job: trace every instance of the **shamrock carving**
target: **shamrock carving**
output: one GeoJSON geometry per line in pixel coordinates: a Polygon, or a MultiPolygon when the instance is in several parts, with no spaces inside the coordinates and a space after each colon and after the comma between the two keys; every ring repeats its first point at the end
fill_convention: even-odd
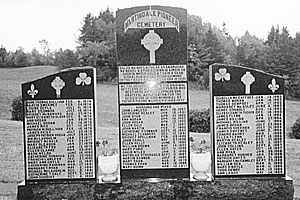
{"type": "Polygon", "coordinates": [[[220,68],[219,71],[219,73],[215,73],[215,80],[218,81],[224,81],[224,79],[227,81],[231,80],[230,79],[230,73],[227,73],[227,69],[225,68],[220,68]]]}
{"type": "Polygon", "coordinates": [[[81,85],[79,84],[86,85],[84,84],[89,85],[91,84],[91,77],[88,77],[86,73],[84,71],[83,73],[79,73],[79,77],[76,78],[76,85],[81,85]]]}

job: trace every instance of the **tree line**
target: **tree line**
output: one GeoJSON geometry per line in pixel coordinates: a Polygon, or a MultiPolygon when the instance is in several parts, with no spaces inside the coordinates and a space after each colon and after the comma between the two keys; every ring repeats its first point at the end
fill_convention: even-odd
{"type": "MultiPolygon", "coordinates": [[[[288,97],[300,99],[300,33],[296,33],[295,38],[290,35],[287,27],[272,26],[269,32],[266,40],[260,39],[246,31],[244,35],[237,38],[233,38],[226,27],[225,23],[220,27],[213,26],[208,22],[204,22],[200,16],[192,15],[188,15],[188,73],[189,81],[196,82],[201,88],[208,89],[208,66],[214,63],[221,63],[245,66],[246,67],[259,69],[264,71],[282,76],[286,78],[286,90],[288,97]]],[[[55,65],[61,68],[65,68],[77,66],[93,66],[97,68],[97,78],[101,81],[116,81],[117,71],[116,46],[115,30],[116,32],[116,20],[113,12],[108,9],[100,12],[98,16],[94,16],[90,13],[84,18],[78,39],[78,45],[75,50],[68,49],[55,51],[55,52],[50,51],[48,42],[44,40],[39,41],[42,48],[41,53],[34,49],[29,53],[25,53],[21,47],[14,52],[6,52],[4,47],[0,47],[0,67],[18,67],[38,65],[55,65]]]]}
{"type": "Polygon", "coordinates": [[[5,47],[1,46],[0,49],[0,67],[3,68],[28,67],[26,66],[58,66],[71,67],[78,66],[78,60],[77,56],[75,52],[69,49],[64,50],[60,49],[58,51],[52,52],[49,47],[50,45],[48,41],[44,40],[39,41],[41,48],[41,52],[35,48],[29,53],[25,53],[24,49],[21,47],[14,51],[7,51],[5,47]]]}

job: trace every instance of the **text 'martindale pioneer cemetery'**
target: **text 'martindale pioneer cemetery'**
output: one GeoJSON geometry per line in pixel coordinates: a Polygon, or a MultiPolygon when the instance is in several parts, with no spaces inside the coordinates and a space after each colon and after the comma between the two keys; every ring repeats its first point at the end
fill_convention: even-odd
{"type": "Polygon", "coordinates": [[[126,179],[131,178],[189,178],[188,112],[187,61],[187,13],[185,9],[159,6],[142,6],[117,11],[117,43],[119,70],[119,105],[120,131],[121,177],[126,179]]]}

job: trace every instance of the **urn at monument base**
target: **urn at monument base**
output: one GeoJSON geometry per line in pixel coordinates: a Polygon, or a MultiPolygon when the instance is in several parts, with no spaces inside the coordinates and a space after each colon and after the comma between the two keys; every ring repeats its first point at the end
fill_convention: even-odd
{"type": "Polygon", "coordinates": [[[119,155],[117,154],[113,154],[115,155],[108,156],[104,156],[102,155],[98,156],[98,178],[101,174],[101,171],[104,176],[100,179],[104,182],[113,182],[117,181],[118,178],[117,177],[114,173],[118,170],[118,163],[119,155]]]}
{"type": "Polygon", "coordinates": [[[211,154],[210,152],[196,153],[192,152],[191,155],[191,163],[193,168],[196,172],[193,176],[194,179],[197,180],[206,180],[210,177],[207,174],[208,171],[211,164],[211,154]]]}

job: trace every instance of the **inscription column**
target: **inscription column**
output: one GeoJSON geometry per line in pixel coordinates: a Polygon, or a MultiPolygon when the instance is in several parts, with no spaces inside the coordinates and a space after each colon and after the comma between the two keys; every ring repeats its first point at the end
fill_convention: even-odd
{"type": "Polygon", "coordinates": [[[68,178],[72,178],[76,176],[75,167],[76,163],[75,162],[75,157],[76,153],[75,149],[76,141],[76,135],[74,125],[75,127],[75,119],[74,121],[75,115],[74,117],[75,108],[72,100],[67,100],[66,103],[66,124],[67,144],[67,164],[68,178]]]}

